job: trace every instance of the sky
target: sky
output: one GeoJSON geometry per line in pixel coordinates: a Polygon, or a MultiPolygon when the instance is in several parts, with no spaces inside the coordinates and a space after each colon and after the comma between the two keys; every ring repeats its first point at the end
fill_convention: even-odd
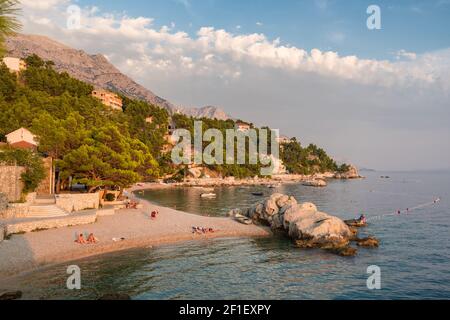
{"type": "Polygon", "coordinates": [[[234,117],[279,129],[282,134],[298,137],[303,144],[314,143],[322,147],[338,160],[350,162],[362,167],[384,170],[450,169],[450,0],[400,0],[392,1],[370,0],[279,0],[153,0],[149,1],[59,0],[22,0],[24,33],[41,34],[91,54],[102,53],[120,70],[157,94],[180,106],[218,106],[234,117]],[[380,8],[381,30],[369,30],[367,7],[374,4],[380,8]],[[74,4],[80,8],[79,25],[67,11],[74,4]]]}

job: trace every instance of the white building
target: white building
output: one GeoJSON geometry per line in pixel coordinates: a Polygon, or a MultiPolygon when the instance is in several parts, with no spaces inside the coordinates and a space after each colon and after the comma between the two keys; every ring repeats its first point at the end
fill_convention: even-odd
{"type": "Polygon", "coordinates": [[[235,130],[239,131],[243,131],[243,132],[247,131],[251,129],[251,125],[247,123],[241,121],[237,121],[239,122],[236,122],[235,126],[235,130]]]}
{"type": "Polygon", "coordinates": [[[20,72],[26,69],[26,65],[25,61],[19,58],[9,57],[4,57],[2,60],[3,62],[8,68],[11,72],[20,72]]]}
{"type": "Polygon", "coordinates": [[[21,128],[17,130],[10,133],[6,135],[7,141],[8,144],[15,148],[27,149],[31,149],[36,150],[38,145],[38,143],[35,135],[34,135],[28,130],[24,128],[21,128]]]}

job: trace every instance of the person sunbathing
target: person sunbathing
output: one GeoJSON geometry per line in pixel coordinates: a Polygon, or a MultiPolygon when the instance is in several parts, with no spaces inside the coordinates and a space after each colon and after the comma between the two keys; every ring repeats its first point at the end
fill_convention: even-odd
{"type": "Polygon", "coordinates": [[[156,219],[159,213],[158,211],[153,211],[151,214],[151,218],[152,220],[156,219]]]}
{"type": "Polygon", "coordinates": [[[88,237],[87,242],[87,243],[92,244],[94,244],[98,242],[98,240],[94,235],[92,232],[88,237]]]}
{"type": "Polygon", "coordinates": [[[85,241],[83,233],[79,233],[76,240],[75,241],[76,243],[81,244],[86,244],[86,239],[85,241]]]}

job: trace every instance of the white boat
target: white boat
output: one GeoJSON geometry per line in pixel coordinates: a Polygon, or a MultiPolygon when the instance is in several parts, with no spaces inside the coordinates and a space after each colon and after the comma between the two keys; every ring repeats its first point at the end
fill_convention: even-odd
{"type": "Polygon", "coordinates": [[[215,198],[217,195],[214,193],[202,193],[201,196],[201,198],[215,198]]]}

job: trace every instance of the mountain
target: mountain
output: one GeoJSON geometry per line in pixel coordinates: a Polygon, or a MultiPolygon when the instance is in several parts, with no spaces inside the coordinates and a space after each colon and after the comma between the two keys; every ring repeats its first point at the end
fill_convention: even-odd
{"type": "Polygon", "coordinates": [[[182,108],[178,110],[180,112],[192,117],[197,118],[209,118],[213,119],[215,118],[219,120],[226,120],[232,118],[224,112],[224,111],[219,108],[212,106],[205,106],[207,107],[199,108],[182,108]]]}
{"type": "Polygon", "coordinates": [[[56,70],[62,72],[66,72],[75,78],[93,85],[102,88],[120,93],[130,98],[139,99],[166,109],[171,113],[177,112],[181,112],[194,117],[203,117],[214,118],[225,120],[229,118],[224,111],[219,108],[210,106],[202,108],[185,108],[177,106],[166,100],[160,97],[122,73],[101,54],[97,54],[91,55],[81,50],[77,50],[55,41],[45,36],[19,34],[13,37],[9,37],[6,41],[6,45],[9,56],[24,58],[30,55],[35,54],[46,60],[54,61],[56,70]]]}

